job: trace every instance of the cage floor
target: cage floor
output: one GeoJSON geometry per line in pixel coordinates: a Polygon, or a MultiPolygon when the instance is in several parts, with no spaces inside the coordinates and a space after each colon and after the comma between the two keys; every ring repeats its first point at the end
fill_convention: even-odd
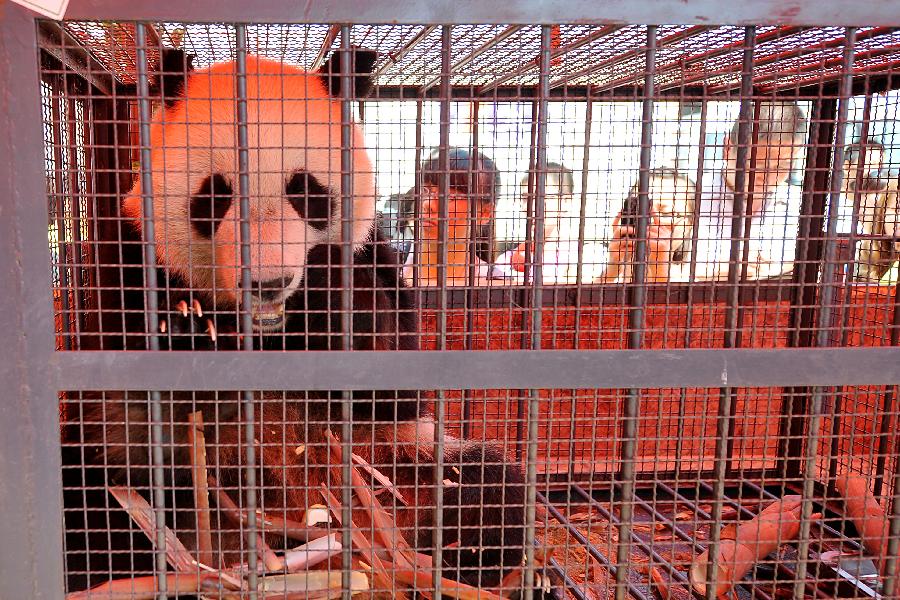
{"type": "MultiPolygon", "coordinates": [[[[676,489],[662,482],[637,490],[631,535],[631,550],[625,581],[628,596],[637,599],[668,598],[703,598],[691,588],[688,574],[693,560],[708,547],[711,531],[714,490],[706,482],[676,489]]],[[[549,553],[547,564],[551,578],[564,589],[566,598],[581,600],[614,597],[616,561],[620,528],[619,504],[611,505],[609,489],[591,492],[577,484],[545,496],[539,493],[538,498],[547,516],[538,529],[537,543],[549,553]]],[[[804,578],[805,598],[877,598],[870,581],[860,585],[851,577],[827,566],[822,555],[828,552],[852,556],[863,551],[852,530],[843,533],[837,530],[845,520],[835,513],[822,510],[825,518],[813,522],[807,573],[804,578]]],[[[794,597],[794,585],[797,580],[798,549],[795,542],[784,544],[755,567],[734,590],[732,597],[769,600],[794,597]]],[[[721,524],[727,528],[752,518],[759,510],[780,497],[781,492],[746,482],[725,490],[721,524]]]]}

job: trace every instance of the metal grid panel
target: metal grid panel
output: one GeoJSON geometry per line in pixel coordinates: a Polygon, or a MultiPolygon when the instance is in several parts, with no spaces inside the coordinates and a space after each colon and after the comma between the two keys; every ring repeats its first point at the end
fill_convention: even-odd
{"type": "MultiPolygon", "coordinates": [[[[600,92],[641,85],[643,32],[640,26],[621,27],[554,26],[552,38],[551,87],[589,85],[600,92]]],[[[497,86],[536,86],[538,73],[539,28],[535,26],[462,25],[455,28],[451,45],[454,86],[466,86],[488,95],[497,86]]],[[[668,26],[660,29],[656,84],[662,90],[689,87],[705,87],[712,93],[724,93],[739,86],[742,31],[740,27],[668,26]]],[[[841,73],[842,28],[836,27],[805,28],[784,26],[758,28],[755,54],[754,87],[762,91],[784,90],[837,80],[841,73]]],[[[356,26],[352,34],[353,44],[375,49],[383,56],[376,70],[378,84],[384,88],[436,86],[433,66],[440,56],[440,30],[434,27],[407,25],[356,26]]],[[[336,30],[330,25],[269,24],[248,26],[248,46],[253,53],[308,67],[317,67],[335,46],[336,30]]],[[[77,41],[92,50],[99,62],[125,84],[135,82],[134,26],[111,23],[70,22],[65,26],[77,41]]],[[[226,24],[191,24],[165,23],[158,25],[159,36],[166,45],[182,45],[195,56],[196,67],[235,59],[233,37],[226,24]]],[[[889,72],[899,59],[895,34],[890,27],[868,27],[859,29],[855,68],[859,74],[889,72]]]]}
{"type": "MultiPolygon", "coordinates": [[[[258,561],[274,572],[271,544],[280,556],[288,546],[276,535],[298,525],[281,520],[275,530],[256,537],[270,526],[270,515],[300,521],[310,506],[310,492],[318,493],[316,469],[336,496],[320,498],[332,504],[332,518],[357,525],[366,505],[365,486],[347,485],[355,467],[349,452],[355,448],[364,459],[425,504],[437,504],[433,524],[417,515],[410,521],[381,478],[365,476],[371,491],[389,498],[388,507],[408,542],[430,554],[431,571],[413,555],[414,571],[436,578],[403,580],[408,569],[376,566],[386,558],[367,550],[356,534],[374,536],[375,516],[368,513],[374,527],[337,527],[344,547],[329,566],[341,577],[345,594],[358,573],[375,589],[391,594],[401,587],[432,588],[435,595],[460,579],[471,582],[472,573],[459,568],[470,554],[490,551],[490,543],[473,543],[460,516],[453,516],[453,492],[435,495],[434,490],[466,485],[461,474],[483,469],[520,464],[523,481],[504,486],[500,500],[470,500],[478,529],[493,529],[487,511],[496,506],[525,513],[514,518],[524,529],[524,544],[500,542],[501,547],[526,556],[523,569],[496,589],[500,594],[524,586],[525,597],[543,592],[545,581],[573,597],[647,596],[655,591],[667,596],[673,588],[687,594],[691,576],[695,585],[702,576],[687,569],[708,548],[711,555],[727,550],[734,534],[727,524],[743,517],[743,525],[753,527],[753,517],[770,502],[795,492],[801,496],[782,500],[790,507],[781,512],[774,542],[799,537],[798,545],[784,545],[773,557],[753,556],[757,565],[740,584],[742,591],[760,597],[778,597],[785,593],[826,595],[866,593],[862,586],[831,566],[850,567],[841,550],[857,551],[862,540],[883,570],[882,592],[889,597],[896,588],[899,523],[897,448],[890,434],[895,428],[896,350],[867,348],[805,351],[783,349],[795,346],[896,346],[898,333],[897,285],[855,286],[849,276],[863,259],[853,252],[858,239],[894,239],[887,233],[856,232],[860,217],[854,209],[848,239],[837,237],[840,206],[852,196],[855,209],[863,204],[862,193],[846,194],[841,187],[845,133],[851,130],[851,96],[856,86],[890,74],[890,67],[860,74],[853,66],[857,53],[862,63],[871,54],[864,44],[870,29],[841,31],[839,69],[829,62],[830,47],[814,53],[820,68],[807,69],[808,63],[783,63],[778,80],[787,87],[795,86],[794,72],[803,78],[813,72],[817,93],[807,97],[809,120],[803,141],[792,145],[805,153],[801,175],[805,178],[797,218],[796,252],[780,256],[793,264],[791,277],[766,281],[749,271],[747,236],[751,223],[741,212],[752,202],[761,148],[758,137],[760,107],[776,98],[764,89],[752,90],[760,74],[753,66],[773,52],[792,53],[800,43],[834,38],[836,31],[828,29],[793,34],[779,31],[770,43],[765,36],[776,31],[765,28],[703,30],[689,27],[569,28],[557,30],[550,26],[514,28],[492,25],[355,29],[330,27],[287,29],[222,25],[221,35],[207,36],[203,58],[237,57],[237,162],[235,194],[240,199],[241,259],[243,306],[251,306],[250,266],[252,186],[258,173],[250,159],[261,141],[250,137],[246,104],[254,104],[245,87],[254,78],[247,75],[247,51],[255,48],[276,59],[316,66],[339,44],[348,53],[351,40],[407,49],[400,60],[392,58],[374,65],[389,78],[392,72],[415,73],[415,80],[397,79],[395,85],[434,85],[439,99],[430,121],[417,106],[416,141],[399,144],[415,151],[414,172],[432,143],[422,130],[437,125],[440,214],[437,218],[441,257],[437,265],[436,286],[413,276],[421,330],[415,336],[418,347],[429,352],[400,356],[395,352],[341,352],[326,356],[256,353],[234,356],[222,352],[160,353],[61,352],[49,362],[53,383],[62,390],[63,426],[75,432],[77,442],[64,444],[64,453],[75,453],[63,470],[67,501],[67,518],[113,517],[111,499],[101,485],[90,491],[83,478],[92,459],[107,467],[114,452],[125,453],[125,470],[136,489],[144,490],[141,471],[154,472],[147,489],[153,506],[144,516],[155,519],[156,527],[148,534],[157,544],[147,571],[137,567],[144,555],[137,547],[145,542],[131,520],[83,526],[67,521],[66,572],[73,586],[104,582],[111,577],[145,575],[151,578],[123,584],[167,588],[170,593],[197,591],[227,596],[238,579],[244,580],[251,596],[267,596],[259,581],[273,585],[284,577],[255,569],[258,561]],[[700,38],[699,51],[717,52],[731,44],[741,44],[718,73],[728,71],[720,91],[742,89],[730,113],[717,113],[714,95],[700,96],[699,132],[687,143],[699,145],[701,158],[695,171],[702,175],[704,151],[725,145],[706,136],[726,114],[738,124],[731,148],[750,161],[745,167],[740,157],[734,174],[736,193],[728,243],[727,276],[702,282],[693,270],[701,260],[691,261],[692,274],[688,282],[667,281],[654,272],[651,250],[653,215],[658,212],[652,169],[656,148],[678,147],[667,139],[674,121],[663,97],[668,80],[658,78],[669,61],[678,61],[689,53],[679,45],[700,38]],[[584,117],[582,150],[582,190],[592,169],[605,176],[607,192],[616,195],[609,175],[621,169],[633,182],[637,241],[628,276],[619,282],[577,281],[573,286],[560,286],[543,275],[543,258],[547,257],[544,223],[553,217],[547,206],[551,186],[547,163],[557,127],[569,134],[567,107],[576,107],[584,117]],[[448,199],[452,190],[447,149],[454,137],[464,135],[475,149],[493,152],[524,147],[525,168],[508,167],[509,175],[533,174],[518,192],[524,203],[524,264],[536,263],[535,273],[519,281],[475,285],[474,262],[467,263],[463,286],[447,286],[453,276],[448,249],[448,199]],[[225,526],[224,496],[214,502],[216,547],[230,563],[247,561],[248,570],[190,579],[186,574],[201,572],[187,552],[207,552],[197,516],[205,513],[198,504],[198,460],[188,436],[197,429],[186,421],[188,412],[197,409],[210,427],[206,449],[211,458],[206,467],[230,482],[224,487],[247,517],[225,526]],[[435,420],[415,442],[433,453],[418,465],[427,475],[402,473],[400,424],[388,419],[380,428],[360,422],[350,400],[372,402],[347,390],[393,389],[400,375],[405,386],[439,391],[397,396],[391,392],[373,399],[397,410],[412,398],[420,404],[436,396],[435,420]],[[509,52],[535,52],[536,66],[503,82],[509,86],[532,85],[537,87],[512,98],[534,112],[518,113],[516,133],[500,141],[480,119],[496,128],[503,101],[451,105],[452,86],[464,86],[510,73],[509,52]],[[861,474],[864,480],[849,480],[861,490],[872,488],[882,503],[881,534],[890,524],[890,535],[883,538],[849,528],[855,514],[849,505],[839,506],[838,499],[850,495],[838,475],[861,474]],[[595,70],[583,83],[607,84],[598,100],[578,105],[573,99],[557,104],[549,100],[555,73],[571,73],[569,68],[595,70]],[[578,48],[554,63],[561,49],[578,43],[593,33],[604,33],[597,41],[630,35],[630,48],[598,63],[578,63],[578,48]],[[140,540],[123,551],[124,565],[111,570],[105,561],[111,556],[103,544],[121,527],[140,540]],[[281,390],[302,387],[338,392],[330,401],[341,412],[311,415],[310,410],[325,399],[321,396],[264,392],[276,384],[281,390]],[[623,151],[629,147],[635,160],[630,168],[592,166],[589,154],[606,152],[606,157],[623,151]],[[459,435],[477,444],[492,441],[474,461],[453,454],[455,439],[443,433],[459,435]],[[161,374],[175,378],[182,393],[171,396],[169,392],[129,393],[131,405],[123,404],[121,392],[109,392],[117,382],[127,389],[172,389],[161,374]],[[603,92],[617,90],[631,95],[632,105],[604,112],[603,92]],[[179,556],[175,540],[164,536],[167,506],[176,516],[171,529],[192,548],[179,556]],[[340,432],[342,460],[334,461],[336,449],[327,444],[322,423],[340,432]],[[301,31],[318,35],[300,36],[302,49],[285,52],[284,41],[301,31]],[[187,466],[195,467],[190,479],[183,472],[173,488],[165,489],[166,481],[187,466]],[[96,423],[104,433],[90,446],[82,438],[96,423]],[[421,42],[436,37],[441,43],[417,54],[419,33],[421,42]],[[182,573],[182,579],[165,577],[166,561],[182,573]],[[730,348],[712,356],[686,348],[730,348]],[[697,370],[682,377],[677,373],[679,362],[697,370]],[[384,458],[384,434],[396,442],[384,458]],[[141,373],[120,370],[141,360],[141,373]],[[322,370],[300,373],[299,365],[318,366],[322,370]],[[134,437],[116,438],[123,424],[134,437]],[[655,378],[659,387],[676,385],[676,389],[655,389],[647,382],[655,378]],[[635,81],[622,79],[629,70],[640,72],[635,81]],[[94,502],[95,515],[77,504],[94,502]],[[416,365],[418,374],[406,377],[403,370],[416,365]],[[495,119],[485,118],[485,104],[494,110],[495,119]],[[488,459],[487,447],[497,448],[499,456],[488,459]],[[99,406],[94,396],[105,392],[107,401],[99,406]],[[611,79],[592,79],[608,68],[611,79]],[[824,86],[840,77],[840,89],[824,86]],[[493,64],[485,58],[496,53],[502,59],[493,64]],[[438,360],[449,373],[434,372],[438,360]],[[348,385],[347,372],[361,373],[348,385]],[[581,377],[578,370],[602,368],[581,377]],[[612,131],[627,141],[609,139],[612,131]],[[811,518],[813,512],[822,512],[825,519],[811,518]],[[205,388],[223,390],[217,393],[197,391],[205,388]],[[254,366],[266,364],[265,370],[254,371],[254,366]],[[544,348],[548,353],[523,352],[544,348]],[[439,510],[446,501],[452,510],[439,510]],[[99,490],[101,499],[87,493],[99,490]],[[229,385],[244,391],[227,391],[229,385]]],[[[87,272],[116,271],[128,266],[144,270],[145,281],[133,289],[118,283],[65,282],[62,274],[51,283],[58,297],[74,300],[56,305],[56,333],[66,349],[135,347],[157,350],[160,342],[187,341],[189,348],[208,347],[213,328],[203,331],[204,317],[219,330],[219,349],[248,350],[277,336],[258,335],[250,321],[250,311],[207,305],[204,316],[193,306],[191,325],[198,330],[174,331],[180,309],[156,312],[156,291],[169,283],[154,283],[154,248],[149,244],[138,244],[144,260],[126,266],[120,237],[127,224],[115,207],[135,174],[144,181],[144,207],[166,201],[166,193],[154,198],[151,188],[148,73],[155,71],[155,41],[144,25],[124,25],[120,42],[128,56],[133,45],[136,89],[120,88],[109,99],[94,88],[49,88],[48,93],[61,107],[45,116],[45,131],[55,126],[60,132],[46,136],[45,145],[58,153],[47,165],[50,206],[48,225],[66,234],[51,241],[64,251],[54,254],[50,264],[60,273],[78,273],[79,262],[89,263],[87,272]],[[98,222],[113,226],[100,233],[74,225],[85,218],[78,191],[94,176],[106,179],[100,187],[117,192],[104,197],[87,192],[98,222]],[[121,322],[108,320],[118,312],[147,315],[148,328],[136,329],[129,341],[121,322]],[[108,163],[97,162],[96,156],[110,149],[120,154],[108,163]],[[85,126],[85,114],[96,129],[89,135],[76,133],[85,126]],[[129,292],[148,297],[147,301],[133,304],[129,292]],[[241,320],[236,329],[227,328],[230,317],[241,320]],[[67,187],[55,183],[60,175],[68,182],[67,187]],[[141,158],[134,166],[128,162],[137,153],[141,158]],[[100,322],[88,324],[91,313],[100,322]]],[[[349,263],[352,217],[348,202],[353,158],[349,141],[351,111],[357,108],[367,127],[400,125],[404,118],[396,112],[372,108],[372,101],[351,105],[351,69],[344,63],[341,75],[340,130],[343,232],[334,245],[342,250],[342,263],[349,263]]],[[[331,333],[342,337],[342,345],[374,337],[358,330],[355,315],[366,315],[366,310],[354,310],[348,294],[340,294],[341,304],[329,305],[325,316],[341,318],[331,333]]],[[[70,64],[43,62],[42,75],[70,77],[70,64]]],[[[578,230],[579,257],[588,239],[584,230],[586,191],[582,193],[578,230]]],[[[348,268],[340,268],[341,290],[351,289],[357,282],[348,268]]],[[[793,232],[783,225],[781,234],[762,241],[786,243],[793,232]]],[[[128,61],[102,48],[96,60],[128,61]]],[[[390,553],[398,552],[397,539],[376,541],[390,553]]],[[[419,219],[424,194],[418,184],[414,194],[419,219]]],[[[173,43],[176,29],[163,28],[162,42],[173,43]]],[[[873,114],[868,104],[860,121],[864,132],[873,114]]],[[[386,168],[399,171],[408,167],[400,158],[386,168]]],[[[613,226],[617,206],[605,216],[605,226],[613,226]]],[[[864,176],[865,166],[856,165],[857,181],[864,176]]],[[[890,194],[879,188],[882,201],[890,202],[890,194]]],[[[163,228],[166,219],[146,222],[163,228]]],[[[64,54],[65,42],[50,55],[64,54]]],[[[82,25],[69,27],[77,35],[82,25]]],[[[698,98],[682,94],[680,101],[698,98]]],[[[485,482],[468,482],[474,489],[485,482]]],[[[693,242],[710,241],[694,235],[693,242]]],[[[287,334],[281,341],[290,350],[287,334]]],[[[720,582],[730,574],[717,573],[720,582]]],[[[683,74],[674,81],[686,84],[683,74]]],[[[388,284],[388,293],[400,286],[388,284]]]]}

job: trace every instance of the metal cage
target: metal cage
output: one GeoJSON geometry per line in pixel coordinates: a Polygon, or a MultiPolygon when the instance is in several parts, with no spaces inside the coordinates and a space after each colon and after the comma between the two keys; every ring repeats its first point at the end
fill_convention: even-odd
{"type": "Polygon", "coordinates": [[[513,550],[523,556],[482,591],[487,597],[660,598],[900,597],[900,444],[896,398],[900,375],[900,168],[894,126],[900,101],[900,12],[888,3],[763,2],[723,8],[710,2],[414,3],[401,9],[383,2],[126,3],[72,0],[63,21],[43,19],[8,1],[0,7],[1,154],[0,261],[7,281],[0,321],[14,337],[1,370],[7,394],[0,446],[1,595],[8,598],[185,597],[477,596],[463,576],[463,554],[513,550]],[[296,352],[286,330],[273,352],[250,315],[252,246],[261,148],[280,148],[255,133],[253,55],[316,73],[339,55],[332,186],[336,281],[340,305],[327,304],[328,346],[296,352]],[[192,324],[179,351],[172,341],[179,308],[157,304],[172,283],[162,274],[166,225],[152,209],[171,200],[154,185],[154,111],[167,115],[153,76],[163,74],[163,48],[183,48],[198,70],[233,60],[233,206],[237,254],[234,306],[183,306],[192,324]],[[408,289],[417,323],[412,350],[397,341],[355,349],[356,315],[377,308],[354,308],[354,166],[359,145],[351,123],[360,124],[377,188],[372,217],[401,259],[387,293],[408,289]],[[375,403],[433,405],[410,484],[393,483],[402,467],[378,453],[384,444],[401,447],[398,423],[365,435],[356,412],[361,397],[375,403]],[[498,447],[496,462],[482,449],[470,470],[517,464],[523,495],[478,496],[477,523],[454,522],[446,510],[467,470],[454,447],[498,447]],[[452,211],[479,166],[454,167],[451,147],[493,156],[500,190],[483,219],[472,191],[459,218],[452,211]],[[764,112],[785,105],[801,114],[771,193],[764,165],[774,156],[764,112]],[[464,529],[506,528],[486,515],[518,510],[523,539],[514,546],[463,548],[464,529]],[[111,440],[115,417],[79,421],[116,403],[144,411],[145,440],[111,440]],[[89,481],[88,457],[116,445],[125,449],[124,483],[89,481]],[[134,244],[138,263],[128,265],[123,197],[140,181],[144,239],[134,244]],[[204,416],[209,439],[237,439],[234,488],[215,483],[230,447],[203,439],[204,424],[174,418],[179,403],[204,416]],[[656,184],[670,175],[687,203],[662,236],[656,184]],[[358,47],[375,50],[372,93],[356,97],[350,56],[358,47]],[[729,191],[725,211],[710,217],[709,165],[729,162],[719,175],[729,191]],[[573,177],[565,211],[554,205],[554,163],[563,163],[573,177]],[[430,498],[429,518],[400,527],[408,494],[430,498]],[[288,529],[329,540],[329,547],[291,551],[288,529]],[[771,198],[787,207],[767,221],[754,212],[771,198]],[[325,489],[294,480],[320,469],[325,489]],[[510,255],[521,264],[497,277],[492,270],[510,255]],[[327,417],[310,417],[310,404],[325,397],[327,417]],[[131,482],[132,466],[150,472],[147,484],[131,482]],[[79,443],[60,442],[65,429],[79,429],[79,443]],[[144,279],[128,284],[124,268],[134,266],[144,279]],[[153,559],[147,570],[137,567],[139,552],[153,559]]]}

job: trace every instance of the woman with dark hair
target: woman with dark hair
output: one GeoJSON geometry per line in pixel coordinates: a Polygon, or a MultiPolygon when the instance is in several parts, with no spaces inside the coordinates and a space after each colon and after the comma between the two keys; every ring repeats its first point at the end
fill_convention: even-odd
{"type": "MultiPolygon", "coordinates": [[[[492,160],[480,153],[474,154],[463,148],[449,148],[447,176],[449,180],[448,209],[446,247],[446,285],[467,285],[469,265],[475,265],[475,285],[485,285],[491,277],[491,266],[477,255],[473,233],[490,226],[493,220],[495,206],[500,187],[500,173],[492,160]]],[[[411,282],[413,278],[413,266],[418,265],[419,282],[423,285],[438,284],[438,267],[440,263],[440,192],[444,171],[441,167],[439,151],[435,150],[423,163],[421,169],[421,191],[419,197],[419,236],[416,247],[408,256],[404,268],[404,277],[411,282]]]]}

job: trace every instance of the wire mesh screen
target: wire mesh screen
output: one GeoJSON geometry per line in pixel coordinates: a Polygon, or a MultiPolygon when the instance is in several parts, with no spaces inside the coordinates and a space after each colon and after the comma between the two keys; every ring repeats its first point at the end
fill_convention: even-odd
{"type": "Polygon", "coordinates": [[[896,352],[857,354],[860,347],[897,346],[900,215],[896,145],[898,38],[893,28],[669,26],[222,24],[80,22],[38,23],[56,354],[84,366],[59,389],[67,597],[321,598],[342,596],[495,598],[896,597],[900,514],[896,390],[896,352]],[[835,349],[828,360],[802,357],[801,348],[835,349]]]}

